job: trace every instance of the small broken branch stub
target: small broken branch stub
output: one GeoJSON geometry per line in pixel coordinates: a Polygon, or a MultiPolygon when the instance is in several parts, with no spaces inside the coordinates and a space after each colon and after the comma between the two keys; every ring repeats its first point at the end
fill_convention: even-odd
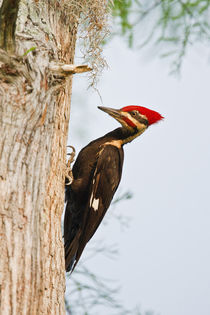
{"type": "Polygon", "coordinates": [[[90,71],[92,71],[92,67],[91,69],[88,65],[83,65],[65,64],[59,64],[51,63],[49,69],[53,72],[54,72],[58,74],[67,75],[71,74],[82,73],[90,71]]]}

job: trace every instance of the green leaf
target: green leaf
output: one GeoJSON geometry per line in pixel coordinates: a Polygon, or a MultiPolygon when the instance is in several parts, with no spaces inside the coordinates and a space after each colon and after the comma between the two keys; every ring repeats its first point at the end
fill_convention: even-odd
{"type": "Polygon", "coordinates": [[[34,46],[32,47],[26,51],[23,55],[24,56],[26,56],[29,52],[34,51],[37,47],[34,46]]]}

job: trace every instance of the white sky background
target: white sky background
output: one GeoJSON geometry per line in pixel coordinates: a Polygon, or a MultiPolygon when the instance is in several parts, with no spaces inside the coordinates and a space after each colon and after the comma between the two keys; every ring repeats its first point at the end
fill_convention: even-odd
{"type": "MultiPolygon", "coordinates": [[[[119,203],[114,211],[131,218],[129,229],[121,229],[118,223],[110,218],[108,226],[101,226],[93,239],[96,240],[105,239],[107,244],[118,243],[120,254],[117,260],[113,261],[103,257],[92,259],[88,264],[92,270],[111,279],[118,279],[122,285],[120,296],[125,306],[132,307],[139,303],[144,311],[150,309],[162,315],[210,315],[210,169],[209,165],[210,157],[210,65],[201,49],[193,52],[185,58],[180,79],[168,75],[169,67],[167,62],[154,57],[148,59],[141,57],[141,51],[128,50],[122,40],[118,39],[111,42],[105,49],[104,54],[109,65],[109,69],[103,72],[98,88],[103,100],[103,105],[94,90],[86,90],[88,83],[83,75],[74,76],[72,110],[70,129],[71,144],[75,146],[78,153],[81,148],[92,140],[120,126],[115,120],[97,109],[99,105],[117,108],[132,104],[142,105],[160,112],[166,119],[162,122],[152,126],[141,136],[125,147],[125,157],[122,180],[120,186],[121,191],[132,191],[133,199],[119,203]],[[78,122],[81,117],[85,126],[81,127],[78,122]],[[78,140],[78,128],[82,137],[78,140]]],[[[99,315],[108,315],[105,310],[99,315]]]]}

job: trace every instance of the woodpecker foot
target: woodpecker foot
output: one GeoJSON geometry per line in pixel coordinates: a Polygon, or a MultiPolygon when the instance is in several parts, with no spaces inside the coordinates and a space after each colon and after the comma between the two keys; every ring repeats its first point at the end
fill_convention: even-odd
{"type": "Polygon", "coordinates": [[[65,185],[70,185],[72,183],[73,179],[73,175],[71,165],[74,160],[75,154],[76,151],[74,147],[70,145],[68,145],[67,148],[69,147],[73,150],[72,151],[71,153],[67,153],[68,157],[69,155],[70,157],[67,162],[66,176],[65,185]]]}

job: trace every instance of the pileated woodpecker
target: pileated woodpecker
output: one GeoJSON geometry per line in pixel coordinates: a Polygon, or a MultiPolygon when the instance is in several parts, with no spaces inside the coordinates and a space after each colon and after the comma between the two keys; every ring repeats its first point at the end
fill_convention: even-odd
{"type": "Polygon", "coordinates": [[[73,271],[87,243],[94,234],[101,222],[108,208],[120,182],[122,172],[123,160],[124,156],[123,145],[131,141],[142,133],[151,125],[159,121],[164,118],[159,113],[141,106],[127,106],[119,110],[105,107],[97,107],[101,110],[107,113],[121,123],[122,127],[118,128],[91,142],[81,150],[72,169],[73,177],[73,181],[70,186],[66,185],[66,200],[67,202],[65,210],[64,229],[65,255],[65,261],[66,271],[73,271]]]}

